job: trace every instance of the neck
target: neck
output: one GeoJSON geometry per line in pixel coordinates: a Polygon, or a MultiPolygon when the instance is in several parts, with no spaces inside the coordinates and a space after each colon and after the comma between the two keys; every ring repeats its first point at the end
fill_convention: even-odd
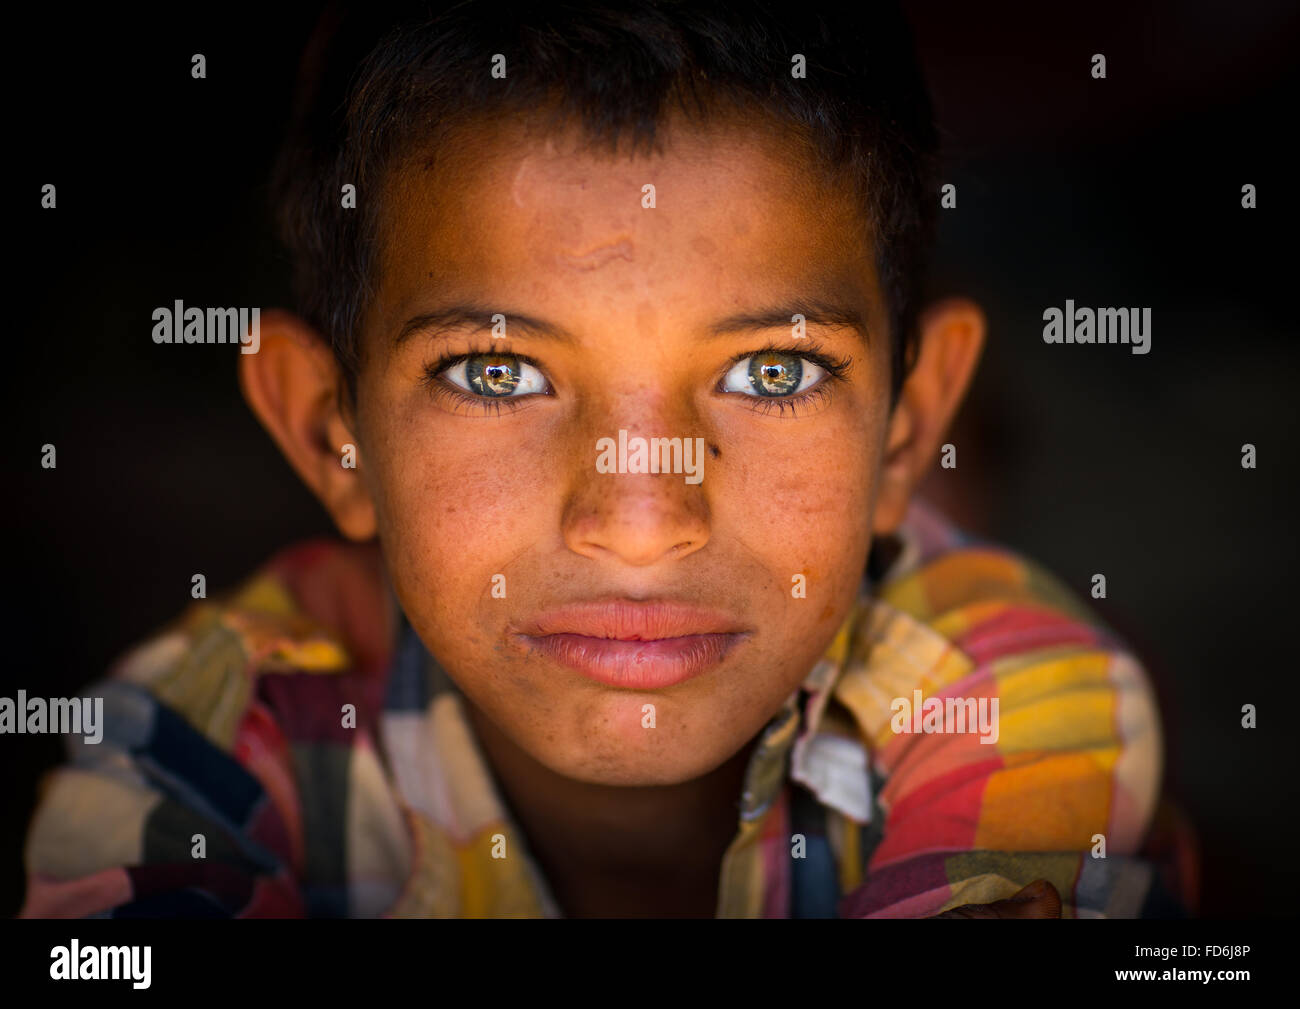
{"type": "Polygon", "coordinates": [[[673,785],[613,786],[581,782],[556,774],[522,750],[466,698],[464,703],[471,724],[503,796],[564,913],[568,916],[665,914],[710,916],[715,912],[721,859],[738,830],[738,802],[754,739],[722,765],[699,778],[673,785]]]}

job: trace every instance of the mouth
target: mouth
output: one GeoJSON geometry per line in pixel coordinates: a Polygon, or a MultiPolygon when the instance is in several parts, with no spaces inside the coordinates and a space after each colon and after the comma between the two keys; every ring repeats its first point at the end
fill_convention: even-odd
{"type": "Polygon", "coordinates": [[[605,685],[639,690],[662,689],[692,679],[719,665],[750,633],[734,619],[720,612],[673,602],[612,600],[571,605],[536,615],[515,636],[532,651],[605,685]]]}

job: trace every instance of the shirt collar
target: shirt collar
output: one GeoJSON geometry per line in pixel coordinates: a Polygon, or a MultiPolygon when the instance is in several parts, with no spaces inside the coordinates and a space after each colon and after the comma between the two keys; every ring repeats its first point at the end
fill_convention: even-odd
{"type": "Polygon", "coordinates": [[[824,654],[764,729],[747,768],[740,804],[741,825],[763,817],[776,800],[786,777],[787,757],[790,779],[807,788],[820,802],[859,824],[871,821],[872,801],[868,732],[856,710],[837,701],[837,689],[849,668],[866,664],[872,623],[914,624],[913,617],[878,598],[881,586],[914,570],[926,556],[950,543],[958,533],[937,512],[915,499],[899,531],[874,542],[856,601],[824,654]]]}
{"type": "Polygon", "coordinates": [[[860,595],[826,651],[763,730],[747,767],[740,804],[741,824],[763,817],[775,802],[788,775],[817,796],[818,800],[859,823],[870,820],[871,797],[867,750],[852,717],[835,702],[834,689],[850,655],[856,651],[856,644],[871,604],[869,587],[865,581],[860,595]]]}

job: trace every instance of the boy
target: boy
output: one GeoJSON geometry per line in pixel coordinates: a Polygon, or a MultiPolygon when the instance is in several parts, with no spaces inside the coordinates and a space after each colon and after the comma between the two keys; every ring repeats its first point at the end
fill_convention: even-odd
{"type": "Polygon", "coordinates": [[[377,25],[353,15],[309,51],[299,113],[276,186],[285,239],[294,254],[301,314],[263,312],[258,353],[240,357],[240,383],[251,408],[353,545],[314,542],[286,551],[229,598],[194,608],[177,627],[126,657],[105,685],[105,738],[51,776],[29,836],[27,915],[820,916],[1054,916],[1151,914],[1161,888],[1138,852],[1154,815],[1162,760],[1158,717],[1141,667],[1069,594],[1025,560],[971,540],[913,498],[971,379],[985,334],[980,309],[960,299],[918,309],[917,296],[937,193],[929,103],[901,23],[890,13],[836,15],[647,2],[581,8],[476,4],[377,25]]]}

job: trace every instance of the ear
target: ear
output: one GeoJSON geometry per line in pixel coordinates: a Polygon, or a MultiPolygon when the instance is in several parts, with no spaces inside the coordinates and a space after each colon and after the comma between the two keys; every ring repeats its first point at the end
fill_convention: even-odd
{"type": "Polygon", "coordinates": [[[362,474],[354,419],[343,411],[346,393],[344,377],[329,346],[311,326],[292,314],[272,309],[261,314],[260,345],[256,353],[239,356],[239,381],[246,401],[291,465],[329,511],[341,533],[354,540],[369,540],[376,532],[375,510],[362,474]],[[346,445],[353,446],[349,460],[345,454],[346,445]],[[344,465],[345,460],[353,462],[355,469],[344,465]]]}
{"type": "Polygon", "coordinates": [[[921,315],[918,354],[914,368],[906,379],[891,417],[873,520],[873,532],[878,536],[890,534],[901,524],[914,490],[929,469],[972,379],[984,342],[986,331],[985,317],[978,305],[966,299],[952,298],[933,305],[921,315]]]}

